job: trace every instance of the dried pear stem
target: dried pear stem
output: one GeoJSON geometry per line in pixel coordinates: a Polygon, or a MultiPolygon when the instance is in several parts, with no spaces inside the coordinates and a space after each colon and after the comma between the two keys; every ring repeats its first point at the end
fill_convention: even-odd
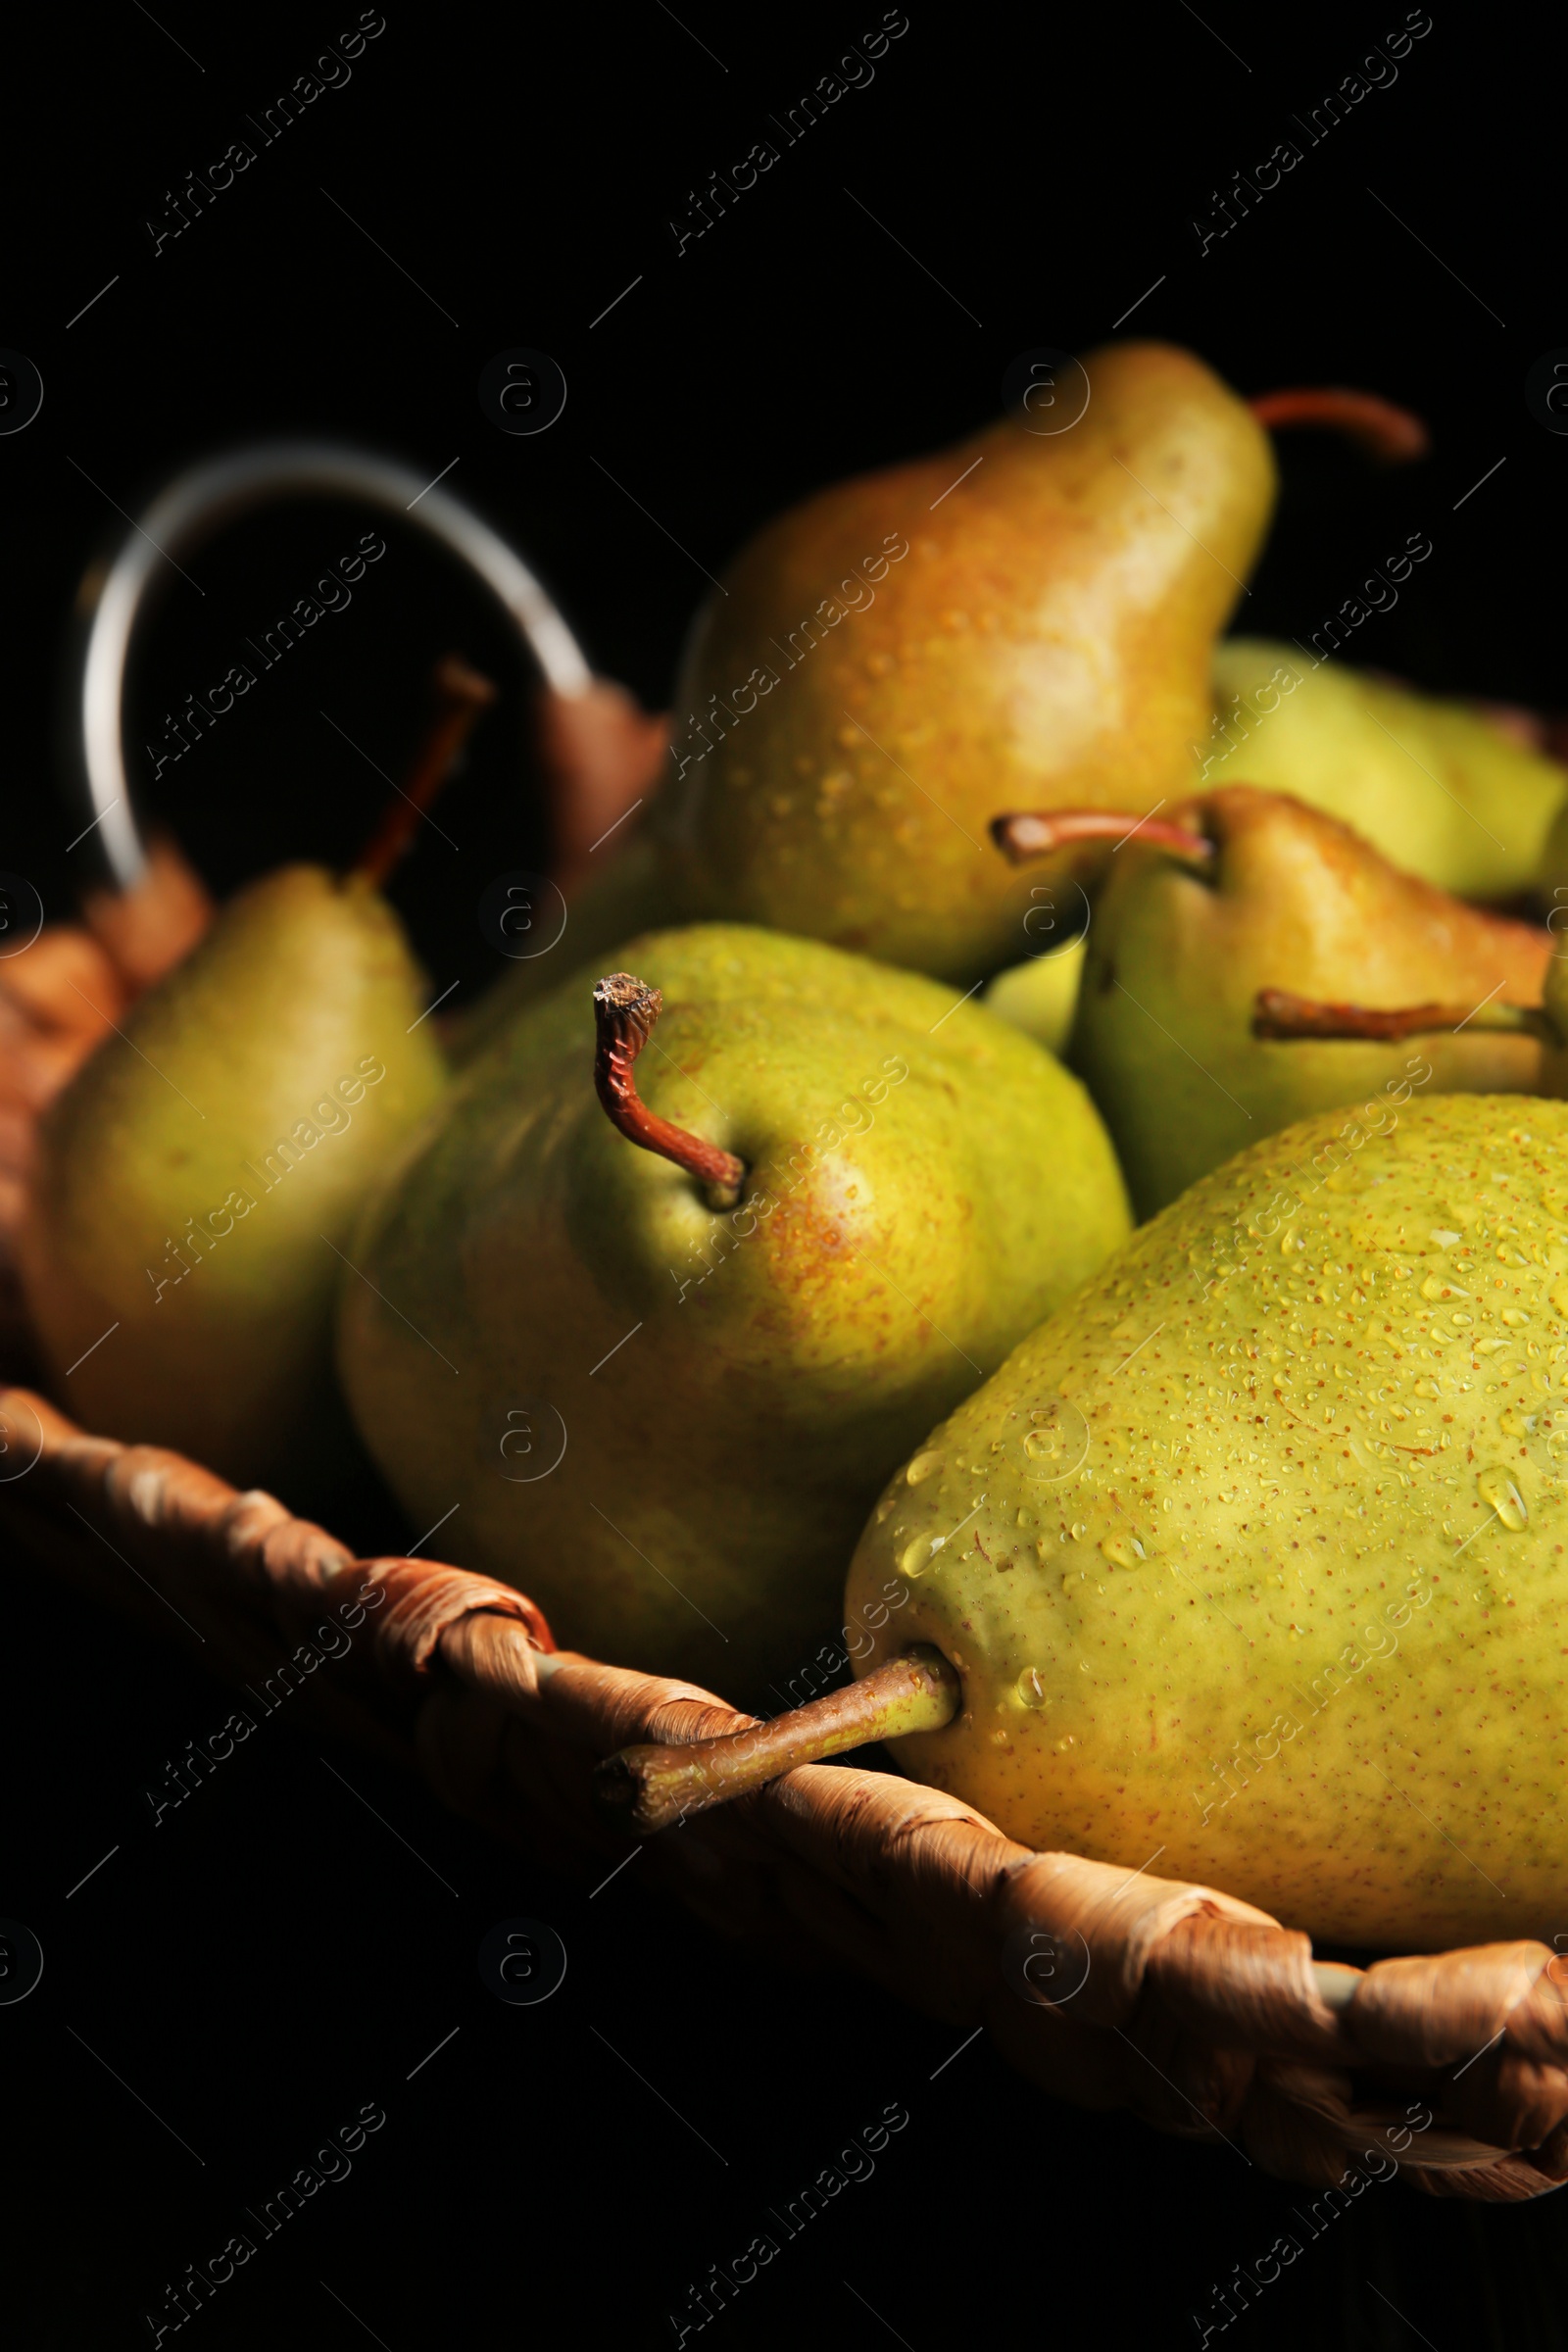
{"type": "Polygon", "coordinates": [[[740,1157],[653,1113],[639,1098],[632,1069],[662,1008],[662,994],[629,973],[618,972],[600,979],[593,990],[597,1039],[594,1074],[599,1099],[610,1120],[629,1142],[668,1159],[707,1185],[710,1205],[717,1209],[733,1208],[739,1200],[747,1171],[740,1157]]]}
{"type": "Polygon", "coordinates": [[[440,704],[405,787],[387,810],[354,869],[359,878],[376,888],[382,887],[409,848],[419,820],[447,782],[456,760],[479,713],[496,700],[497,687],[454,654],[438,663],[434,680],[440,704]]]}
{"type": "Polygon", "coordinates": [[[1337,387],[1285,389],[1258,396],[1248,404],[1255,420],[1270,430],[1304,425],[1338,430],[1386,464],[1406,463],[1426,456],[1431,448],[1430,434],[1424,422],[1412,413],[1375,395],[1337,387]]]}
{"type": "Polygon", "coordinates": [[[1495,1001],[1466,1007],[1432,1003],[1398,1008],[1378,1008],[1307,999],[1283,990],[1264,989],[1257,991],[1251,1024],[1253,1037],[1276,1040],[1356,1040],[1394,1043],[1421,1033],[1454,1033],[1466,1030],[1532,1035],[1554,1047],[1561,1043],[1555,1026],[1543,1009],[1495,1001]]]}
{"type": "Polygon", "coordinates": [[[1080,842],[1114,837],[1155,844],[1200,862],[1213,858],[1215,845],[1204,835],[1168,819],[1150,817],[1142,819],[1134,812],[1067,808],[1004,814],[991,819],[990,831],[997,846],[1015,865],[1080,842]]]}
{"type": "Polygon", "coordinates": [[[601,1811],[637,1835],[650,1835],[682,1819],[757,1789],[790,1769],[828,1758],[867,1742],[944,1727],[958,1710],[962,1692],[956,1671],[939,1650],[919,1646],[882,1665],[864,1678],[753,1729],[681,1746],[647,1744],[628,1747],[604,1760],[594,1771],[594,1797],[601,1811]]]}

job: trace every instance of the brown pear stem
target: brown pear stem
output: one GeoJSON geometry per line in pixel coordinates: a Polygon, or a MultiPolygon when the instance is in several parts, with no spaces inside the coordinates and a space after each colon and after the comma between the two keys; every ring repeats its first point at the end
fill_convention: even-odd
{"type": "Polygon", "coordinates": [[[1376,395],[1338,387],[1282,389],[1256,397],[1249,403],[1253,417],[1268,430],[1310,425],[1339,431],[1385,464],[1407,463],[1428,455],[1432,441],[1425,423],[1412,413],[1376,395]]]}
{"type": "Polygon", "coordinates": [[[991,820],[990,828],[994,842],[1011,863],[1019,864],[1082,841],[1118,837],[1118,841],[1133,838],[1171,850],[1197,862],[1204,862],[1214,855],[1214,844],[1201,834],[1169,819],[1140,818],[1135,812],[1089,809],[1052,810],[1001,814],[991,820]]]}
{"type": "Polygon", "coordinates": [[[1556,1029],[1543,1009],[1495,1001],[1466,1007],[1432,1003],[1397,1008],[1379,1008],[1306,999],[1283,990],[1261,989],[1255,997],[1251,1030],[1256,1038],[1286,1041],[1310,1039],[1397,1042],[1421,1033],[1455,1033],[1466,1030],[1532,1035],[1553,1045],[1560,1043],[1556,1029]]]}
{"type": "Polygon", "coordinates": [[[943,1728],[958,1710],[962,1690],[956,1670],[941,1652],[922,1645],[889,1661],[860,1680],[771,1720],[741,1732],[681,1746],[648,1744],[628,1747],[604,1760],[594,1771],[594,1798],[601,1811],[638,1835],[650,1835],[683,1818],[753,1791],[796,1766],[816,1762],[868,1742],[943,1728]]]}
{"type": "Polygon", "coordinates": [[[662,1009],[662,994],[627,972],[604,976],[594,987],[596,1029],[595,1083],[600,1102],[612,1124],[629,1142],[666,1158],[708,1186],[710,1206],[731,1209],[739,1200],[747,1172],[743,1159],[650,1111],[638,1093],[632,1068],[662,1009]]]}
{"type": "Polygon", "coordinates": [[[434,673],[439,705],[405,786],[388,808],[354,869],[359,878],[380,889],[408,850],[420,820],[448,780],[458,756],[480,712],[496,700],[497,688],[455,654],[442,659],[434,673]]]}

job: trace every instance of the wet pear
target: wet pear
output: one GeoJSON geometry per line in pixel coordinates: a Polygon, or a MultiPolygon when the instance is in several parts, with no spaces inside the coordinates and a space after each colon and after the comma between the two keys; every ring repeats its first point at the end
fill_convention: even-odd
{"type": "MultiPolygon", "coordinates": [[[[1439,1002],[1472,1014],[1491,1004],[1536,1005],[1553,942],[1547,930],[1488,914],[1398,869],[1343,822],[1291,797],[1237,786],[1210,791],[1142,827],[1117,850],[1094,914],[1067,1058],[1087,1079],[1116,1145],[1139,1214],[1147,1217],[1246,1145],[1314,1110],[1344,1103],[1347,1115],[1376,1117],[1378,1103],[1420,1064],[1439,1091],[1534,1092],[1543,1089],[1543,1043],[1532,1033],[1497,1034],[1478,1020],[1456,1035],[1411,1038],[1406,1024],[1380,1035],[1377,1009],[1439,1002]],[[1358,1037],[1291,1023],[1289,999],[1368,1009],[1358,1037]]],[[[1124,834],[1138,821],[1101,815],[1124,834]]]]}
{"type": "Polygon", "coordinates": [[[1459,896],[1499,899],[1568,878],[1568,826],[1551,846],[1552,828],[1568,802],[1568,770],[1508,729],[1464,704],[1438,699],[1282,644],[1235,638],[1218,646],[1214,662],[1215,722],[1203,748],[1202,782],[1212,788],[1239,781],[1294,795],[1344,819],[1398,865],[1459,896]]]}
{"type": "MultiPolygon", "coordinates": [[[[1049,434],[1009,416],[957,447],[823,490],[763,529],[739,555],[695,628],[674,703],[671,780],[659,812],[671,861],[701,911],[767,923],[968,984],[1028,953],[1029,890],[991,857],[985,823],[1000,807],[1150,804],[1187,783],[1193,742],[1208,728],[1210,650],[1250,567],[1274,503],[1275,468],[1267,434],[1244,403],[1194,356],[1159,344],[1126,342],[1087,358],[1088,405],[1076,421],[1049,434]]],[[[1080,390],[1065,374],[1055,392],[1064,416],[1080,390]]]]}
{"type": "Polygon", "coordinates": [[[956,1713],[895,1750],[905,1770],[959,1794],[1027,1846],[1067,1851],[1215,1885],[1322,1938],[1408,1950],[1555,1933],[1568,1858],[1557,1741],[1568,1687],[1568,1104],[1531,1099],[1419,1095],[1390,1110],[1381,1132],[1348,1137],[1337,1113],[1275,1134],[1208,1176],[1147,1227],[932,1435],[879,1502],[847,1579],[846,1623],[882,1628],[856,1667],[866,1674],[911,1642],[939,1651],[962,1682],[956,1713]]]}
{"type": "Polygon", "coordinates": [[[367,1216],[342,1292],[339,1367],[361,1432],[418,1527],[442,1523],[442,1554],[516,1582],[543,1602],[561,1639],[614,1662],[686,1675],[769,1707],[832,1634],[843,1568],[866,1510],[896,1460],[1126,1237],[1129,1212],[1111,1150],[1084,1090],[1043,1049],[944,986],[816,944],[735,925],[649,933],[620,949],[621,973],[581,972],[490,1043],[458,1082],[446,1112],[367,1216]]]}
{"type": "Polygon", "coordinates": [[[19,1250],[26,1298],[62,1401],[90,1430],[172,1446],[240,1483],[295,1477],[348,1431],[333,1403],[330,1312],[350,1230],[367,1191],[444,1087],[445,1063],[425,1012],[430,994],[394,913],[369,881],[297,864],[248,886],[225,906],[189,956],[137,1003],[60,1095],[45,1117],[19,1250]]]}

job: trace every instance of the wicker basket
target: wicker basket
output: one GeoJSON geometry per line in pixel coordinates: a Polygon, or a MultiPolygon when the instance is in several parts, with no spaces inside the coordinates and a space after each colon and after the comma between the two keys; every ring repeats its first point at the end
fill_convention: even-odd
{"type": "MultiPolygon", "coordinates": [[[[1532,1940],[1353,1967],[1313,1960],[1309,1939],[1223,1892],[1019,1846],[953,1797],[886,1773],[814,1764],[650,1840],[643,1869],[722,1935],[857,1968],[919,2009],[972,2034],[988,2030],[1012,2066],[1046,2091],[1089,2108],[1130,2110],[1165,2132],[1240,2145],[1266,2172],[1320,2187],[1390,2163],[1430,2193],[1502,2202],[1531,2199],[1568,2179],[1568,2007],[1555,1954],[1532,1940]]],[[[93,1595],[167,1629],[171,1608],[196,1628],[238,1681],[269,1677],[330,1608],[364,1629],[315,1700],[342,1734],[417,1763],[442,1800],[559,1868],[604,1879],[629,1852],[590,1801],[594,1763],[633,1741],[687,1742],[750,1724],[710,1692],[558,1651],[541,1611],[518,1592],[455,1568],[408,1558],[366,1559],[264,1494],[242,1494],[177,1455],[83,1435],[37,1395],[0,1388],[0,1527],[93,1595]]],[[[31,1349],[7,1256],[38,1112],[119,1009],[189,947],[211,911],[197,881],[167,848],[130,891],[88,906],[88,929],[54,928],[32,963],[0,962],[0,1360],[25,1376],[31,1349]],[[90,959],[99,1020],[82,1021],[81,958],[90,959]]],[[[565,864],[645,789],[664,733],[611,687],[540,709],[565,864]]]]}
{"type": "MultiPolygon", "coordinates": [[[[852,1966],[956,2030],[989,2031],[1008,2062],[1045,2091],[1094,2109],[1127,2109],[1177,2136],[1231,2141],[1271,2174],[1319,2187],[1390,2163],[1428,2192],[1492,2201],[1527,2200],[1568,2180],[1568,2004],[1549,1949],[1528,1940],[1353,1967],[1313,1961],[1309,1939],[1223,1892],[1019,1846],[953,1797],[883,1772],[817,1764],[649,1841],[645,1869],[720,1934],[852,1966]]],[[[558,1651],[540,1609],[516,1591],[450,1566],[407,1558],[367,1559],[262,1493],[243,1494],[175,1454],[83,1435],[39,1396],[0,1390],[0,1428],[13,1473],[0,1487],[0,1522],[35,1556],[91,1592],[156,1622],[174,1608],[239,1681],[272,1673],[331,1608],[368,1632],[339,1662],[328,1703],[339,1732],[416,1760],[442,1800],[559,1868],[602,1878],[629,1849],[593,1810],[589,1785],[596,1760],[634,1740],[690,1741],[750,1723],[703,1690],[558,1651]]]]}

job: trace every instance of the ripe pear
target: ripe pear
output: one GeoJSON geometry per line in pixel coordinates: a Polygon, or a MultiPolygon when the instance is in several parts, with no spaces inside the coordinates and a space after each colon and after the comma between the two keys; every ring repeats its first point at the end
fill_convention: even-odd
{"type": "MultiPolygon", "coordinates": [[[[1438,1000],[1475,1014],[1488,1002],[1535,1005],[1552,944],[1548,931],[1479,910],[1395,866],[1346,824],[1298,800],[1239,785],[1207,792],[1124,840],[1095,909],[1067,1058],[1087,1080],[1114,1140],[1139,1215],[1149,1216],[1243,1147],[1314,1110],[1377,1099],[1403,1078],[1412,1051],[1402,1028],[1388,1039],[1267,1031],[1259,1018],[1260,992],[1361,1007],[1398,1007],[1438,1000]]],[[[1541,1092],[1543,1043],[1531,1033],[1493,1034],[1480,1022],[1459,1034],[1421,1040],[1438,1091],[1541,1092]]],[[[1125,833],[1137,818],[1107,819],[1125,833]]]]}
{"type": "Polygon", "coordinates": [[[1108,1142],[1083,1088],[1041,1048],[949,989],[821,945],[735,925],[703,925],[636,938],[596,991],[592,966],[524,1013],[465,1071],[433,1128],[365,1217],[341,1301],[339,1369],[362,1435],[417,1525],[440,1524],[443,1554],[520,1584],[544,1604],[561,1636],[602,1657],[664,1673],[699,1674],[742,1699],[801,1670],[832,1628],[844,1564],[876,1491],[915,1438],[1100,1264],[1129,1231],[1125,1195],[1108,1142]]]}
{"type": "Polygon", "coordinates": [[[823,490],[766,527],[742,551],[697,623],[676,694],[672,743],[674,776],[654,815],[695,910],[762,922],[968,984],[1015,957],[1029,892],[991,858],[985,824],[999,807],[1148,805],[1187,783],[1193,743],[1208,727],[1210,650],[1253,561],[1272,508],[1277,475],[1267,434],[1246,405],[1191,354],[1155,343],[1117,343],[1087,358],[1088,408],[1064,430],[1046,434],[1009,416],[955,448],[823,490]]]}
{"type": "Polygon", "coordinates": [[[331,1306],[353,1220],[371,1182],[443,1091],[444,1057],[423,1013],[429,994],[394,913],[368,880],[295,864],[248,886],[224,906],[191,955],[135,1004],[58,1097],[44,1119],[18,1250],[27,1303],[63,1402],[91,1430],[173,1446],[240,1483],[297,1474],[349,1433],[332,1400],[331,1306]]]}
{"type": "Polygon", "coordinates": [[[1568,1861],[1559,1736],[1568,1698],[1568,1105],[1529,1099],[1419,1096],[1349,1138],[1338,1114],[1304,1119],[1211,1173],[1136,1237],[932,1435],[882,1496],[848,1573],[846,1623],[878,1628],[856,1661],[864,1675],[912,1642],[942,1652],[962,1683],[956,1714],[895,1748],[906,1771],[962,1796],[1021,1842],[1217,1886],[1322,1938],[1415,1950],[1557,1932],[1568,1861]]]}
{"type": "Polygon", "coordinates": [[[1568,769],[1471,706],[1437,699],[1281,644],[1236,639],[1220,644],[1214,658],[1215,720],[1202,763],[1202,782],[1215,787],[1241,781],[1294,795],[1349,822],[1384,855],[1414,873],[1463,897],[1503,899],[1568,875],[1568,837],[1560,855],[1547,855],[1551,828],[1568,802],[1568,769]]]}

